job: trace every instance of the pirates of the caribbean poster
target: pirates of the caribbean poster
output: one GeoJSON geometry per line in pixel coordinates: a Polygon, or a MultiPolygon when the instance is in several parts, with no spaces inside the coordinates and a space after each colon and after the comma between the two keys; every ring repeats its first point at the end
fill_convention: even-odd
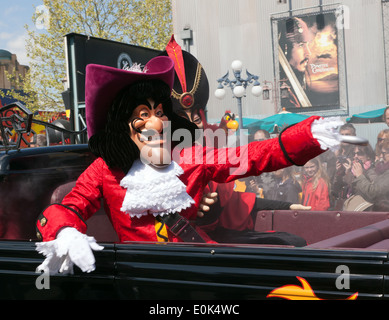
{"type": "Polygon", "coordinates": [[[278,51],[279,73],[279,81],[280,85],[287,85],[288,93],[282,91],[281,102],[281,107],[293,112],[302,111],[332,109],[339,108],[340,103],[339,84],[338,33],[336,26],[336,15],[332,12],[300,17],[290,17],[282,19],[278,21],[278,44],[275,52],[278,51]]]}

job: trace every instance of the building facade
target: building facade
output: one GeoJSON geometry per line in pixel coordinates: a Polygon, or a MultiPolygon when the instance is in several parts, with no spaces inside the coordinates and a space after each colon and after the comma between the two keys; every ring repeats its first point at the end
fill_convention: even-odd
{"type": "Polygon", "coordinates": [[[0,50],[0,89],[12,89],[19,90],[21,89],[17,83],[17,82],[13,81],[7,77],[7,74],[12,74],[15,78],[17,77],[20,79],[24,78],[29,68],[28,66],[20,65],[15,54],[13,54],[6,50],[0,50]]]}
{"type": "MultiPolygon", "coordinates": [[[[246,77],[246,69],[253,74],[258,75],[262,86],[269,89],[268,96],[254,97],[248,89],[243,101],[243,118],[261,119],[286,109],[293,112],[326,116],[338,115],[346,118],[354,114],[381,108],[388,104],[389,51],[389,2],[384,0],[198,0],[173,0],[173,24],[177,42],[196,56],[206,70],[210,85],[210,98],[208,104],[208,120],[212,122],[219,121],[227,108],[238,114],[237,102],[230,89],[223,100],[218,100],[213,94],[218,86],[217,80],[228,72],[232,80],[231,62],[235,60],[241,60],[243,64],[242,77],[246,77]],[[303,43],[309,43],[309,59],[304,62],[306,76],[301,81],[290,56],[294,45],[291,40],[303,43]],[[295,104],[288,104],[286,99],[282,98],[281,86],[285,83],[295,94],[295,104]],[[305,29],[310,30],[310,38],[304,37],[305,29]],[[187,34],[187,30],[191,30],[189,40],[187,34]]],[[[374,132],[361,125],[358,129],[359,134],[373,137],[384,125],[376,124],[374,132]]]]}

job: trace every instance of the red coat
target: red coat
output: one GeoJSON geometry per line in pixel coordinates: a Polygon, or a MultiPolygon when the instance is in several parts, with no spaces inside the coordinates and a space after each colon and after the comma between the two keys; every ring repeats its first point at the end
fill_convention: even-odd
{"type": "Polygon", "coordinates": [[[313,211],[326,211],[330,207],[329,198],[329,193],[328,186],[324,179],[320,178],[317,185],[316,189],[313,188],[313,183],[312,179],[308,179],[308,180],[304,182],[302,190],[303,198],[301,203],[305,206],[311,206],[313,211]]]}
{"type": "MultiPolygon", "coordinates": [[[[103,159],[99,158],[89,166],[79,178],[74,189],[63,199],[62,205],[52,205],[43,212],[46,222],[43,226],[37,221],[37,227],[44,241],[54,240],[59,230],[64,227],[73,227],[86,234],[86,225],[83,221],[92,216],[100,208],[100,199],[104,199],[105,209],[121,241],[158,241],[155,228],[155,218],[151,215],[138,218],[132,218],[127,214],[120,211],[124,197],[126,193],[126,189],[120,186],[120,181],[125,175],[121,170],[109,168],[103,159]]],[[[251,143],[236,149],[236,155],[242,159],[241,163],[236,163],[236,159],[225,149],[214,149],[198,146],[182,150],[179,164],[184,172],[179,178],[187,187],[187,192],[194,200],[196,205],[184,210],[180,214],[190,220],[195,220],[197,216],[197,209],[202,198],[204,189],[210,180],[219,183],[231,182],[236,179],[245,176],[259,175],[263,172],[270,172],[291,165],[284,155],[277,138],[264,141],[251,143]],[[244,175],[229,170],[239,167],[243,168],[244,175]],[[199,162],[199,153],[204,158],[199,162]]],[[[310,159],[315,157],[323,152],[317,140],[312,137],[311,130],[311,123],[319,117],[312,117],[288,129],[282,137],[283,144],[289,156],[295,163],[303,165],[310,159]]],[[[173,242],[182,241],[169,233],[169,240],[173,242]]],[[[209,238],[198,227],[198,232],[211,242],[209,238]]]]}
{"type": "Polygon", "coordinates": [[[212,224],[203,226],[202,229],[206,231],[212,231],[218,226],[228,229],[240,231],[247,230],[252,230],[254,227],[254,223],[251,214],[255,204],[257,194],[248,192],[240,192],[234,191],[235,182],[232,182],[220,184],[211,181],[208,185],[206,192],[218,192],[218,200],[222,209],[220,216],[212,224]]]}

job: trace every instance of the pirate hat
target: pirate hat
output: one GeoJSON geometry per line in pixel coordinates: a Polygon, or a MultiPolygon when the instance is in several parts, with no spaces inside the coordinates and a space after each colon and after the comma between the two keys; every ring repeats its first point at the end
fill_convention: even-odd
{"type": "Polygon", "coordinates": [[[173,110],[178,113],[183,110],[205,110],[209,96],[209,83],[205,71],[197,59],[191,54],[185,51],[181,50],[181,48],[176,42],[173,34],[166,48],[166,50],[160,55],[165,56],[167,55],[174,60],[175,68],[175,79],[172,92],[173,110]]]}
{"type": "Polygon", "coordinates": [[[103,129],[105,125],[108,112],[116,95],[124,88],[138,81],[159,79],[166,83],[172,90],[174,81],[174,61],[168,57],[159,56],[150,60],[145,66],[142,71],[140,67],[136,65],[138,70],[129,69],[125,70],[115,68],[107,66],[92,64],[87,65],[86,70],[85,97],[85,102],[87,129],[89,138],[99,131],[103,129]]]}

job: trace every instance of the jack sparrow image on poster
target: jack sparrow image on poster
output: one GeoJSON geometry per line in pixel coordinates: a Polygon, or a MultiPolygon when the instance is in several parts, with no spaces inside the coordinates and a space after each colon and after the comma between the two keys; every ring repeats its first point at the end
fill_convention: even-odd
{"type": "Polygon", "coordinates": [[[338,39],[336,25],[336,18],[334,13],[327,13],[323,14],[302,17],[294,17],[285,19],[278,21],[278,32],[279,38],[278,42],[279,74],[280,83],[289,85],[289,93],[287,96],[283,95],[281,101],[282,107],[290,111],[297,111],[296,108],[310,108],[314,107],[333,108],[339,108],[339,82],[338,59],[338,39]]]}

